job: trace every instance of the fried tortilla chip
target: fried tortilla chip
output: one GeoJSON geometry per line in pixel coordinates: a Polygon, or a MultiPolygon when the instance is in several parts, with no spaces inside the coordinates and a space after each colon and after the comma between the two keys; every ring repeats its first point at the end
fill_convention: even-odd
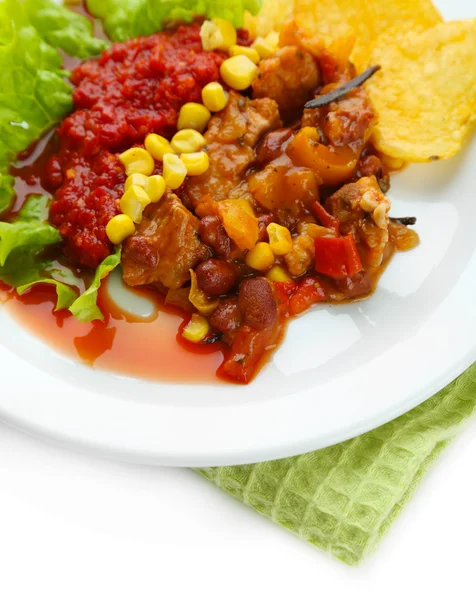
{"type": "Polygon", "coordinates": [[[367,66],[369,53],[375,39],[390,29],[427,29],[441,22],[441,16],[430,0],[395,0],[388,2],[381,0],[265,0],[263,7],[255,18],[248,13],[245,16],[245,25],[253,36],[265,36],[272,31],[279,31],[286,20],[294,13],[299,26],[314,37],[322,37],[324,46],[329,47],[329,40],[348,39],[352,36],[357,39],[351,59],[352,58],[360,72],[367,66]]]}
{"type": "Polygon", "coordinates": [[[279,31],[284,23],[294,12],[294,0],[264,0],[263,6],[257,16],[253,16],[248,12],[245,13],[244,22],[244,26],[250,33],[254,37],[261,36],[265,36],[274,31],[279,31]]]}
{"type": "Polygon", "coordinates": [[[368,60],[369,54],[375,40],[387,31],[392,30],[422,30],[430,28],[437,24],[442,22],[441,16],[430,0],[396,0],[389,2],[381,0],[336,0],[348,23],[354,28],[357,40],[351,58],[359,71],[363,70],[370,64],[368,60]]]}
{"type": "Polygon", "coordinates": [[[439,24],[425,31],[389,32],[377,40],[369,58],[371,63],[381,65],[382,69],[365,84],[379,118],[373,134],[373,142],[379,150],[389,156],[406,161],[423,162],[451,157],[459,150],[476,119],[476,19],[439,24]]]}

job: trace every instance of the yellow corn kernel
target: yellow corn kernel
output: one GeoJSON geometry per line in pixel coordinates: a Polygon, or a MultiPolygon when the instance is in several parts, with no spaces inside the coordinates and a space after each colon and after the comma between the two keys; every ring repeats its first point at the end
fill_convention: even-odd
{"type": "Polygon", "coordinates": [[[199,152],[195,152],[183,154],[181,155],[181,159],[185,166],[187,171],[187,174],[191,176],[196,176],[201,175],[207,171],[209,167],[209,158],[205,151],[201,151],[199,152]]]}
{"type": "Polygon", "coordinates": [[[155,166],[154,160],[150,153],[145,149],[138,147],[134,148],[130,148],[118,156],[125,168],[127,176],[138,173],[148,176],[152,174],[155,166]]]}
{"type": "Polygon", "coordinates": [[[226,50],[232,45],[236,44],[237,38],[237,33],[235,28],[232,23],[223,19],[217,18],[211,20],[207,20],[201,25],[200,34],[203,49],[208,51],[216,49],[222,50],[226,50]]]}
{"type": "Polygon", "coordinates": [[[191,318],[188,324],[184,328],[182,332],[182,336],[189,341],[196,343],[201,342],[208,334],[210,330],[209,324],[206,318],[201,315],[194,313],[191,318]]]}
{"type": "Polygon", "coordinates": [[[179,188],[183,183],[187,174],[187,170],[183,161],[175,154],[165,154],[163,157],[163,176],[165,181],[165,185],[173,189],[179,188]]]}
{"type": "Polygon", "coordinates": [[[275,31],[271,31],[265,38],[265,39],[269,45],[270,45],[275,49],[277,49],[279,45],[279,33],[275,31]]]}
{"type": "Polygon", "coordinates": [[[259,271],[267,271],[274,264],[275,258],[269,244],[265,242],[258,242],[253,249],[248,252],[245,258],[245,261],[248,266],[259,271]]]}
{"type": "Polygon", "coordinates": [[[221,76],[227,85],[236,90],[244,90],[249,87],[257,76],[258,72],[258,67],[247,57],[243,55],[238,55],[227,59],[223,62],[220,68],[220,72],[221,76]]]}
{"type": "Polygon", "coordinates": [[[151,201],[148,195],[144,189],[133,184],[122,196],[120,202],[120,208],[123,214],[127,215],[134,223],[140,223],[142,219],[142,214],[144,209],[151,201]]]}
{"type": "Polygon", "coordinates": [[[206,141],[202,134],[194,129],[183,129],[175,134],[171,141],[171,145],[174,151],[178,153],[192,153],[196,152],[205,146],[206,141]]]}
{"type": "Polygon", "coordinates": [[[292,278],[288,274],[282,267],[278,266],[274,266],[267,272],[266,277],[271,280],[277,282],[291,282],[292,278]]]}
{"type": "Polygon", "coordinates": [[[173,150],[168,140],[162,136],[155,134],[148,134],[145,139],[145,146],[147,150],[156,160],[160,161],[163,159],[163,155],[167,153],[173,153],[173,150]]]}
{"type": "Polygon", "coordinates": [[[206,108],[212,112],[217,112],[224,109],[228,101],[228,94],[220,83],[216,82],[211,82],[206,85],[202,90],[202,101],[206,108]]]}
{"type": "Polygon", "coordinates": [[[135,226],[131,218],[124,214],[120,214],[113,217],[108,223],[106,227],[106,233],[110,241],[115,245],[121,244],[124,240],[135,232],[135,226]]]}
{"type": "Polygon", "coordinates": [[[292,247],[292,239],[290,231],[287,228],[275,223],[270,223],[267,227],[267,231],[269,238],[269,244],[272,251],[275,255],[284,255],[291,251],[292,247]]]}
{"type": "Polygon", "coordinates": [[[194,307],[202,314],[207,315],[211,314],[214,311],[218,304],[218,299],[210,300],[206,294],[199,288],[196,275],[194,271],[190,269],[191,284],[189,296],[189,300],[194,307]]]}
{"type": "Polygon", "coordinates": [[[203,105],[198,103],[190,102],[183,105],[180,110],[178,119],[177,128],[178,130],[189,129],[193,129],[203,133],[211,116],[210,110],[203,105]]]}
{"type": "Polygon", "coordinates": [[[261,59],[266,58],[273,54],[276,50],[278,46],[275,46],[269,41],[265,38],[258,36],[252,44],[251,47],[255,49],[261,59]]]}
{"type": "Polygon", "coordinates": [[[165,181],[162,175],[153,175],[148,178],[145,186],[145,190],[149,197],[151,202],[158,202],[162,197],[165,191],[165,181]]]}
{"type": "Polygon", "coordinates": [[[147,182],[148,178],[147,176],[140,173],[134,173],[128,177],[125,183],[124,190],[127,191],[132,185],[136,185],[145,189],[147,182]]]}
{"type": "Polygon", "coordinates": [[[230,46],[229,52],[230,56],[243,55],[247,57],[255,64],[259,63],[260,57],[255,48],[236,45],[230,46]]]}

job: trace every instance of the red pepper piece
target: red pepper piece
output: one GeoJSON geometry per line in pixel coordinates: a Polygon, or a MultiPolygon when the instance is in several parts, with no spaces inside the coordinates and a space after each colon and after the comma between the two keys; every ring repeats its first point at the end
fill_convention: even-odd
{"type": "Polygon", "coordinates": [[[327,212],[323,205],[319,201],[315,201],[312,206],[314,212],[319,222],[325,227],[332,229],[334,229],[339,236],[340,221],[327,212]]]}
{"type": "Polygon", "coordinates": [[[316,272],[335,278],[351,277],[361,271],[363,268],[353,236],[350,234],[346,236],[338,238],[317,238],[315,241],[316,256],[315,261],[315,268],[316,272]]]}
{"type": "Polygon", "coordinates": [[[279,314],[285,315],[289,313],[289,302],[292,295],[297,286],[296,282],[290,281],[292,282],[274,282],[274,288],[275,292],[274,294],[278,307],[279,314]]]}
{"type": "Polygon", "coordinates": [[[296,315],[300,314],[308,309],[313,305],[326,299],[326,294],[317,277],[308,276],[301,281],[291,298],[289,304],[289,311],[291,315],[296,315]]]}

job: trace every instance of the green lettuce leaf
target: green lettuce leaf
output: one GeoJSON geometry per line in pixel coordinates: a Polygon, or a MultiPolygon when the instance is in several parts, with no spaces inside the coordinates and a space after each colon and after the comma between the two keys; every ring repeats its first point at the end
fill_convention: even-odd
{"type": "Polygon", "coordinates": [[[0,222],[0,267],[4,267],[9,257],[13,251],[20,252],[32,252],[42,250],[47,246],[58,243],[61,238],[59,232],[52,226],[44,220],[44,214],[48,201],[46,197],[41,197],[33,196],[31,200],[27,202],[17,218],[12,223],[0,222]]]}
{"type": "Polygon", "coordinates": [[[82,281],[71,270],[61,266],[51,260],[42,258],[42,254],[47,246],[58,243],[60,239],[59,232],[45,221],[48,215],[49,199],[44,196],[30,196],[16,219],[11,223],[0,222],[0,280],[10,286],[15,288],[20,295],[39,283],[55,285],[58,298],[55,311],[68,307],[78,298],[78,293],[75,288],[82,289],[82,281]]]}
{"type": "Polygon", "coordinates": [[[87,6],[92,14],[104,20],[105,28],[110,38],[117,42],[142,35],[148,35],[162,29],[165,21],[172,20],[182,20],[190,22],[195,15],[205,15],[211,18],[218,17],[224,18],[230,21],[237,27],[242,27],[245,9],[256,15],[262,5],[262,0],[87,0],[87,6]]]}
{"type": "Polygon", "coordinates": [[[16,291],[20,295],[31,289],[34,286],[38,284],[48,284],[56,286],[57,302],[55,307],[55,311],[68,308],[74,303],[78,296],[77,292],[73,288],[68,285],[50,278],[43,278],[22,286],[17,287],[16,291]]]}
{"type": "Polygon", "coordinates": [[[108,42],[94,37],[92,23],[84,17],[50,0],[24,0],[24,6],[32,24],[45,42],[56,48],[60,48],[69,55],[83,59],[97,55],[110,45],[108,42]]]}
{"type": "Polygon", "coordinates": [[[104,316],[97,305],[98,291],[102,280],[114,269],[120,264],[121,256],[121,247],[117,247],[115,253],[106,258],[99,266],[96,271],[93,281],[89,287],[69,308],[70,311],[77,320],[84,322],[89,322],[96,319],[103,320],[104,316]]]}

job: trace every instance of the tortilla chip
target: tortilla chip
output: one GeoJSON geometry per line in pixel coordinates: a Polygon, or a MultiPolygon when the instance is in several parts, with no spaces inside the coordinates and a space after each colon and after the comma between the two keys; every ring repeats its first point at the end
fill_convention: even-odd
{"type": "Polygon", "coordinates": [[[428,29],[443,21],[441,16],[430,0],[395,0],[391,2],[380,0],[337,0],[339,7],[349,24],[354,28],[357,39],[351,58],[359,71],[363,71],[369,64],[368,57],[374,41],[388,30],[428,29]]]}
{"type": "Polygon", "coordinates": [[[263,7],[255,18],[248,13],[245,16],[245,26],[253,36],[265,36],[272,31],[278,31],[289,17],[294,14],[299,25],[313,37],[322,37],[325,46],[329,48],[329,40],[344,40],[354,36],[357,40],[351,57],[360,72],[367,66],[369,54],[375,39],[389,29],[427,29],[441,22],[441,16],[430,0],[396,0],[389,2],[382,0],[265,0],[263,7]]]}
{"type": "Polygon", "coordinates": [[[395,32],[385,34],[375,43],[369,59],[372,64],[380,64],[382,69],[367,82],[366,87],[380,120],[373,133],[373,142],[380,151],[392,157],[408,161],[422,162],[451,157],[459,150],[476,119],[476,19],[439,24],[425,31],[395,32]]]}
{"type": "Polygon", "coordinates": [[[334,46],[339,46],[341,42],[348,46],[347,40],[351,40],[351,48],[355,42],[355,33],[354,29],[347,21],[345,16],[338,6],[338,0],[295,0],[294,7],[294,13],[296,22],[299,28],[303,30],[309,36],[322,40],[326,48],[334,46]]]}
{"type": "MultiPolygon", "coordinates": [[[[253,36],[259,35],[264,36],[273,31],[279,31],[283,29],[283,25],[293,15],[294,19],[291,29],[293,32],[309,42],[310,48],[319,49],[326,48],[335,55],[348,59],[355,43],[355,35],[353,27],[348,23],[344,15],[339,8],[337,0],[266,0],[258,16],[245,15],[245,25],[253,36]]],[[[288,39],[287,44],[292,43],[288,39]]]]}
{"type": "Polygon", "coordinates": [[[250,33],[252,37],[265,36],[274,31],[279,31],[281,27],[294,11],[294,0],[264,0],[263,6],[257,16],[253,16],[248,12],[245,13],[244,20],[244,26],[250,33]]]}

